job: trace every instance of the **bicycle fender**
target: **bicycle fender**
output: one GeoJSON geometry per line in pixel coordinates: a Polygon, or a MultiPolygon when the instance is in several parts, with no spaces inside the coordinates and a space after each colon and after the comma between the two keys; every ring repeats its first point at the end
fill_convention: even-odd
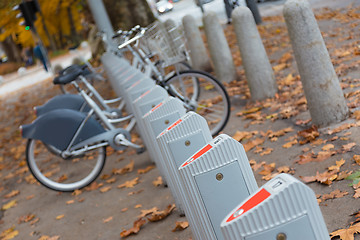
{"type": "Polygon", "coordinates": [[[54,97],[48,101],[44,104],[40,106],[35,107],[35,111],[37,116],[40,116],[46,113],[56,109],[71,109],[83,112],[87,112],[91,109],[90,108],[85,102],[83,98],[79,95],[73,94],[63,94],[54,97]]]}
{"type": "MultiPolygon", "coordinates": [[[[33,123],[26,125],[21,126],[23,138],[34,139],[40,140],[45,143],[53,146],[62,151],[67,148],[71,140],[75,134],[80,125],[85,118],[86,114],[73,110],[69,109],[58,109],[49,112],[43,115],[36,119],[33,123]]],[[[90,118],[85,124],[73,144],[74,145],[101,133],[105,132],[105,129],[94,118],[90,118]]]]}

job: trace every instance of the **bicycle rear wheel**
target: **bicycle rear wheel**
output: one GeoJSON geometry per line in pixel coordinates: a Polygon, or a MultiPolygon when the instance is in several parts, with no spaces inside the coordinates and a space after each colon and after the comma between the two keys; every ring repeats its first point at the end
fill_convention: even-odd
{"type": "Polygon", "coordinates": [[[27,163],[30,170],[34,177],[43,185],[53,190],[65,192],[83,188],[93,182],[101,172],[105,163],[106,155],[106,151],[105,147],[100,148],[90,151],[85,152],[83,155],[67,159],[64,159],[57,154],[58,151],[53,147],[45,144],[39,140],[29,139],[27,143],[26,156],[27,163]]]}
{"type": "Polygon", "coordinates": [[[168,90],[170,95],[177,97],[185,103],[185,107],[190,111],[194,111],[201,115],[206,119],[212,134],[214,136],[222,130],[228,122],[230,113],[230,103],[228,95],[225,89],[220,82],[210,75],[204,72],[196,70],[190,70],[186,71],[183,71],[165,81],[165,86],[168,86],[168,90]]]}

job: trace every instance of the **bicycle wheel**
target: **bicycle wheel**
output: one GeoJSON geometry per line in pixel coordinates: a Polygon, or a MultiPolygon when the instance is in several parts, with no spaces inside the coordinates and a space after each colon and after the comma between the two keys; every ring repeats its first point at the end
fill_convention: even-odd
{"type": "Polygon", "coordinates": [[[230,113],[230,103],[228,95],[225,89],[220,82],[210,75],[204,72],[196,70],[190,70],[186,71],[183,71],[167,80],[166,79],[165,86],[168,86],[168,90],[170,95],[177,97],[185,103],[185,107],[190,111],[194,111],[201,115],[206,119],[212,134],[214,136],[220,132],[224,128],[228,121],[230,113]]]}
{"type": "Polygon", "coordinates": [[[93,182],[98,176],[102,170],[105,163],[106,155],[106,151],[105,147],[86,152],[80,156],[67,159],[64,159],[57,154],[58,150],[51,146],[45,144],[39,140],[29,139],[27,143],[26,152],[26,158],[29,169],[35,178],[43,185],[53,190],[67,192],[82,188],[93,182]]]}

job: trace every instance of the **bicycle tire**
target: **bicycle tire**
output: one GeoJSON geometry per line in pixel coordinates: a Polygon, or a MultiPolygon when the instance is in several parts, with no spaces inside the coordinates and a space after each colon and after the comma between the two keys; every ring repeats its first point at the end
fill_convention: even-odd
{"type": "Polygon", "coordinates": [[[102,147],[95,150],[86,152],[85,155],[78,157],[79,158],[65,159],[61,158],[57,152],[53,147],[45,144],[39,140],[32,139],[28,139],[26,150],[26,160],[30,171],[36,180],[44,186],[55,191],[68,192],[83,188],[92,183],[100,174],[104,166],[106,159],[106,147],[102,147]],[[84,167],[89,166],[90,171],[88,172],[84,167]],[[95,164],[94,166],[90,166],[90,162],[95,164]],[[64,171],[68,170],[68,172],[64,171]]]}
{"type": "Polygon", "coordinates": [[[223,85],[216,79],[208,73],[197,70],[188,70],[180,72],[178,75],[175,75],[165,81],[165,85],[168,90],[169,94],[182,100],[186,104],[184,104],[188,111],[194,111],[203,116],[207,120],[212,136],[217,135],[226,125],[229,119],[230,113],[230,102],[229,97],[223,85]],[[189,82],[193,83],[195,78],[197,84],[193,84],[193,89],[189,88],[186,89],[184,95],[184,89],[182,90],[178,88],[176,82],[189,82]],[[219,111],[219,115],[214,117],[219,111]]]}

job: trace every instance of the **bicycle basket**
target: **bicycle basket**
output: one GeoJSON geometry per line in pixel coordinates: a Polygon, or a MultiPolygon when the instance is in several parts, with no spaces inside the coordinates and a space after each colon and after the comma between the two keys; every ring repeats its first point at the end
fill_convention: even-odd
{"type": "Polygon", "coordinates": [[[183,61],[187,58],[183,31],[177,25],[177,27],[166,30],[162,22],[156,21],[148,27],[144,37],[147,46],[152,53],[158,55],[159,59],[161,59],[162,67],[170,66],[183,61]]]}

